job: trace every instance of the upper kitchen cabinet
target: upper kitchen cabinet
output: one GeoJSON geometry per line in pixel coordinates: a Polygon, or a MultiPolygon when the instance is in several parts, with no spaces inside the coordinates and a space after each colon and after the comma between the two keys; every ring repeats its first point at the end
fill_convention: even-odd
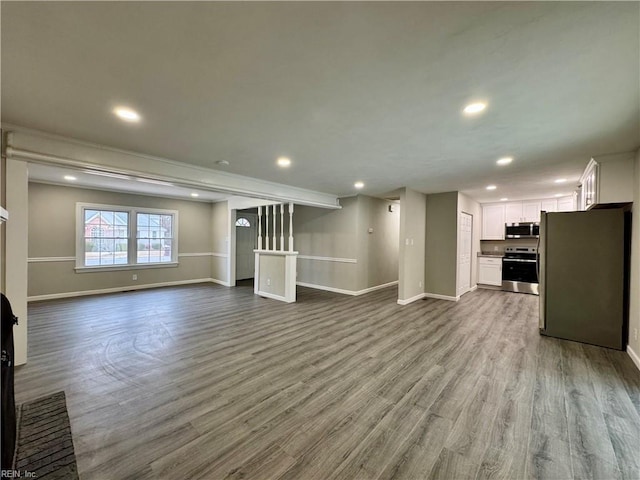
{"type": "Polygon", "coordinates": [[[531,222],[536,222],[540,220],[541,201],[526,201],[524,202],[513,202],[505,204],[505,222],[508,223],[531,222]]]}
{"type": "Polygon", "coordinates": [[[633,202],[633,187],[634,153],[628,152],[620,154],[607,155],[592,158],[588,164],[580,180],[581,186],[579,197],[579,210],[586,210],[597,204],[633,202]]]}
{"type": "MultiPolygon", "coordinates": [[[[556,211],[560,212],[575,211],[576,209],[576,201],[574,196],[568,196],[562,197],[557,199],[557,207],[556,211]]],[[[550,209],[546,211],[551,211],[550,209]]],[[[544,208],[541,209],[544,210],[544,208]]]]}
{"type": "Polygon", "coordinates": [[[580,198],[579,202],[580,210],[585,210],[587,209],[597,202],[597,184],[598,178],[597,173],[598,169],[598,165],[592,158],[580,179],[581,188],[580,191],[580,198]]]}
{"type": "Polygon", "coordinates": [[[482,240],[503,240],[505,233],[505,204],[496,204],[494,205],[482,205],[482,240]]]}
{"type": "Polygon", "coordinates": [[[573,196],[566,196],[566,197],[542,199],[538,200],[529,200],[518,202],[487,204],[482,204],[482,240],[503,240],[505,237],[505,224],[525,222],[540,222],[540,211],[552,212],[559,211],[576,211],[575,200],[573,196]]]}
{"type": "Polygon", "coordinates": [[[558,200],[554,199],[545,199],[547,200],[542,200],[540,203],[540,209],[541,211],[550,212],[554,212],[558,211],[558,200]]]}

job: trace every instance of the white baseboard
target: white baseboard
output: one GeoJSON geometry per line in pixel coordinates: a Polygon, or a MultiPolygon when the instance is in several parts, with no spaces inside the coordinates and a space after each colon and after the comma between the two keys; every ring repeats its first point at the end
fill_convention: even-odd
{"type": "Polygon", "coordinates": [[[627,352],[638,369],[640,370],[640,355],[639,355],[632,349],[630,345],[627,345],[627,352]]]}
{"type": "Polygon", "coordinates": [[[337,293],[354,296],[358,296],[398,284],[398,281],[394,281],[388,283],[375,286],[371,287],[361,290],[357,291],[342,289],[321,285],[313,284],[302,282],[296,282],[296,285],[305,287],[337,293]]]}
{"type": "Polygon", "coordinates": [[[398,284],[398,281],[393,281],[387,283],[367,288],[362,290],[356,291],[355,296],[360,295],[372,292],[378,290],[386,288],[398,284]]]}
{"type": "Polygon", "coordinates": [[[450,296],[438,294],[430,293],[425,293],[424,296],[428,298],[431,298],[443,300],[452,301],[456,302],[460,300],[460,296],[450,296]]]}
{"type": "Polygon", "coordinates": [[[102,289],[68,292],[31,296],[26,299],[29,302],[67,298],[101,294],[124,292],[125,291],[138,290],[162,287],[201,283],[208,283],[212,282],[217,283],[221,282],[210,278],[203,278],[201,279],[195,279],[176,281],[165,282],[150,284],[126,286],[102,289]]]}
{"type": "Polygon", "coordinates": [[[302,282],[296,282],[296,285],[299,286],[326,291],[348,295],[352,295],[352,296],[356,295],[356,291],[342,289],[321,285],[313,284],[302,282]]]}
{"type": "Polygon", "coordinates": [[[406,305],[412,303],[425,297],[425,293],[421,293],[417,295],[408,299],[398,299],[397,302],[400,305],[406,305]]]}
{"type": "Polygon", "coordinates": [[[263,297],[280,301],[288,303],[294,303],[290,301],[289,300],[288,302],[284,296],[276,295],[271,293],[259,291],[258,290],[257,295],[263,297]]]}
{"type": "Polygon", "coordinates": [[[229,287],[231,286],[230,283],[222,280],[212,278],[208,280],[210,281],[210,282],[224,286],[229,287]]]}

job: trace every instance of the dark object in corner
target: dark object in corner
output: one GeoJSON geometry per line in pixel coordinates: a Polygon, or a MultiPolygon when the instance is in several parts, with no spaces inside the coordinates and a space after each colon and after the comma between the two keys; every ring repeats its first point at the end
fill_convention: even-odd
{"type": "Polygon", "coordinates": [[[0,293],[1,297],[1,309],[0,313],[1,327],[1,441],[2,448],[1,459],[1,466],[2,470],[11,470],[12,466],[16,439],[16,415],[14,391],[14,354],[13,327],[18,320],[13,313],[10,302],[5,295],[0,293]]]}

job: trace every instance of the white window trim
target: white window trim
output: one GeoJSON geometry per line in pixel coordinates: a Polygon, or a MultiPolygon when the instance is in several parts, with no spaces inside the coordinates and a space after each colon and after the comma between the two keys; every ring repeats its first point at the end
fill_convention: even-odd
{"type": "Polygon", "coordinates": [[[179,266],[178,257],[178,236],[179,222],[177,210],[161,209],[152,208],[76,202],[76,245],[75,256],[76,262],[75,271],[79,273],[103,271],[132,270],[152,268],[175,267],[179,266]],[[128,264],[123,264],[92,266],[85,266],[84,237],[84,213],[86,209],[127,212],[129,216],[128,235],[128,264]],[[137,213],[173,215],[172,226],[172,256],[170,262],[132,263],[132,259],[137,259],[137,213]]]}

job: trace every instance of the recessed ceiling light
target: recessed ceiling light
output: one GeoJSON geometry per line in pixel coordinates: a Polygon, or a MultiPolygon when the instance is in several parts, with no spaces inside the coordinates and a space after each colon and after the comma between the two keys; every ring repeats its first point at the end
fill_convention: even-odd
{"type": "Polygon", "coordinates": [[[123,120],[129,122],[139,122],[141,118],[139,114],[134,110],[127,107],[116,107],[113,111],[113,113],[123,120]]]}
{"type": "Polygon", "coordinates": [[[191,193],[190,196],[196,198],[194,197],[199,197],[199,194],[194,192],[195,193],[191,193]]]}
{"type": "Polygon", "coordinates": [[[364,187],[364,183],[360,181],[354,183],[354,187],[357,189],[362,189],[364,187]]]}
{"type": "Polygon", "coordinates": [[[504,197],[499,200],[501,201],[506,201],[509,199],[506,197],[504,197]]]}
{"type": "Polygon", "coordinates": [[[223,166],[228,166],[229,164],[229,162],[225,160],[220,160],[215,162],[217,163],[215,164],[223,166]]]}
{"type": "Polygon", "coordinates": [[[482,111],[487,107],[486,103],[482,102],[476,102],[474,103],[468,104],[463,110],[465,114],[476,114],[482,111]]]}
{"type": "Polygon", "coordinates": [[[70,181],[74,181],[78,179],[74,176],[70,175],[66,175],[65,174],[64,179],[70,181]]]}
{"type": "Polygon", "coordinates": [[[497,188],[496,185],[490,185],[485,188],[488,190],[495,190],[497,188]]]}
{"type": "Polygon", "coordinates": [[[510,164],[513,160],[513,158],[511,157],[504,157],[499,159],[495,162],[499,165],[505,165],[510,164]]]}
{"type": "Polygon", "coordinates": [[[281,167],[289,167],[291,163],[291,161],[289,158],[285,157],[279,157],[277,160],[277,165],[281,167]]]}
{"type": "Polygon", "coordinates": [[[554,181],[556,183],[564,183],[568,180],[565,178],[559,178],[554,181]]]}

